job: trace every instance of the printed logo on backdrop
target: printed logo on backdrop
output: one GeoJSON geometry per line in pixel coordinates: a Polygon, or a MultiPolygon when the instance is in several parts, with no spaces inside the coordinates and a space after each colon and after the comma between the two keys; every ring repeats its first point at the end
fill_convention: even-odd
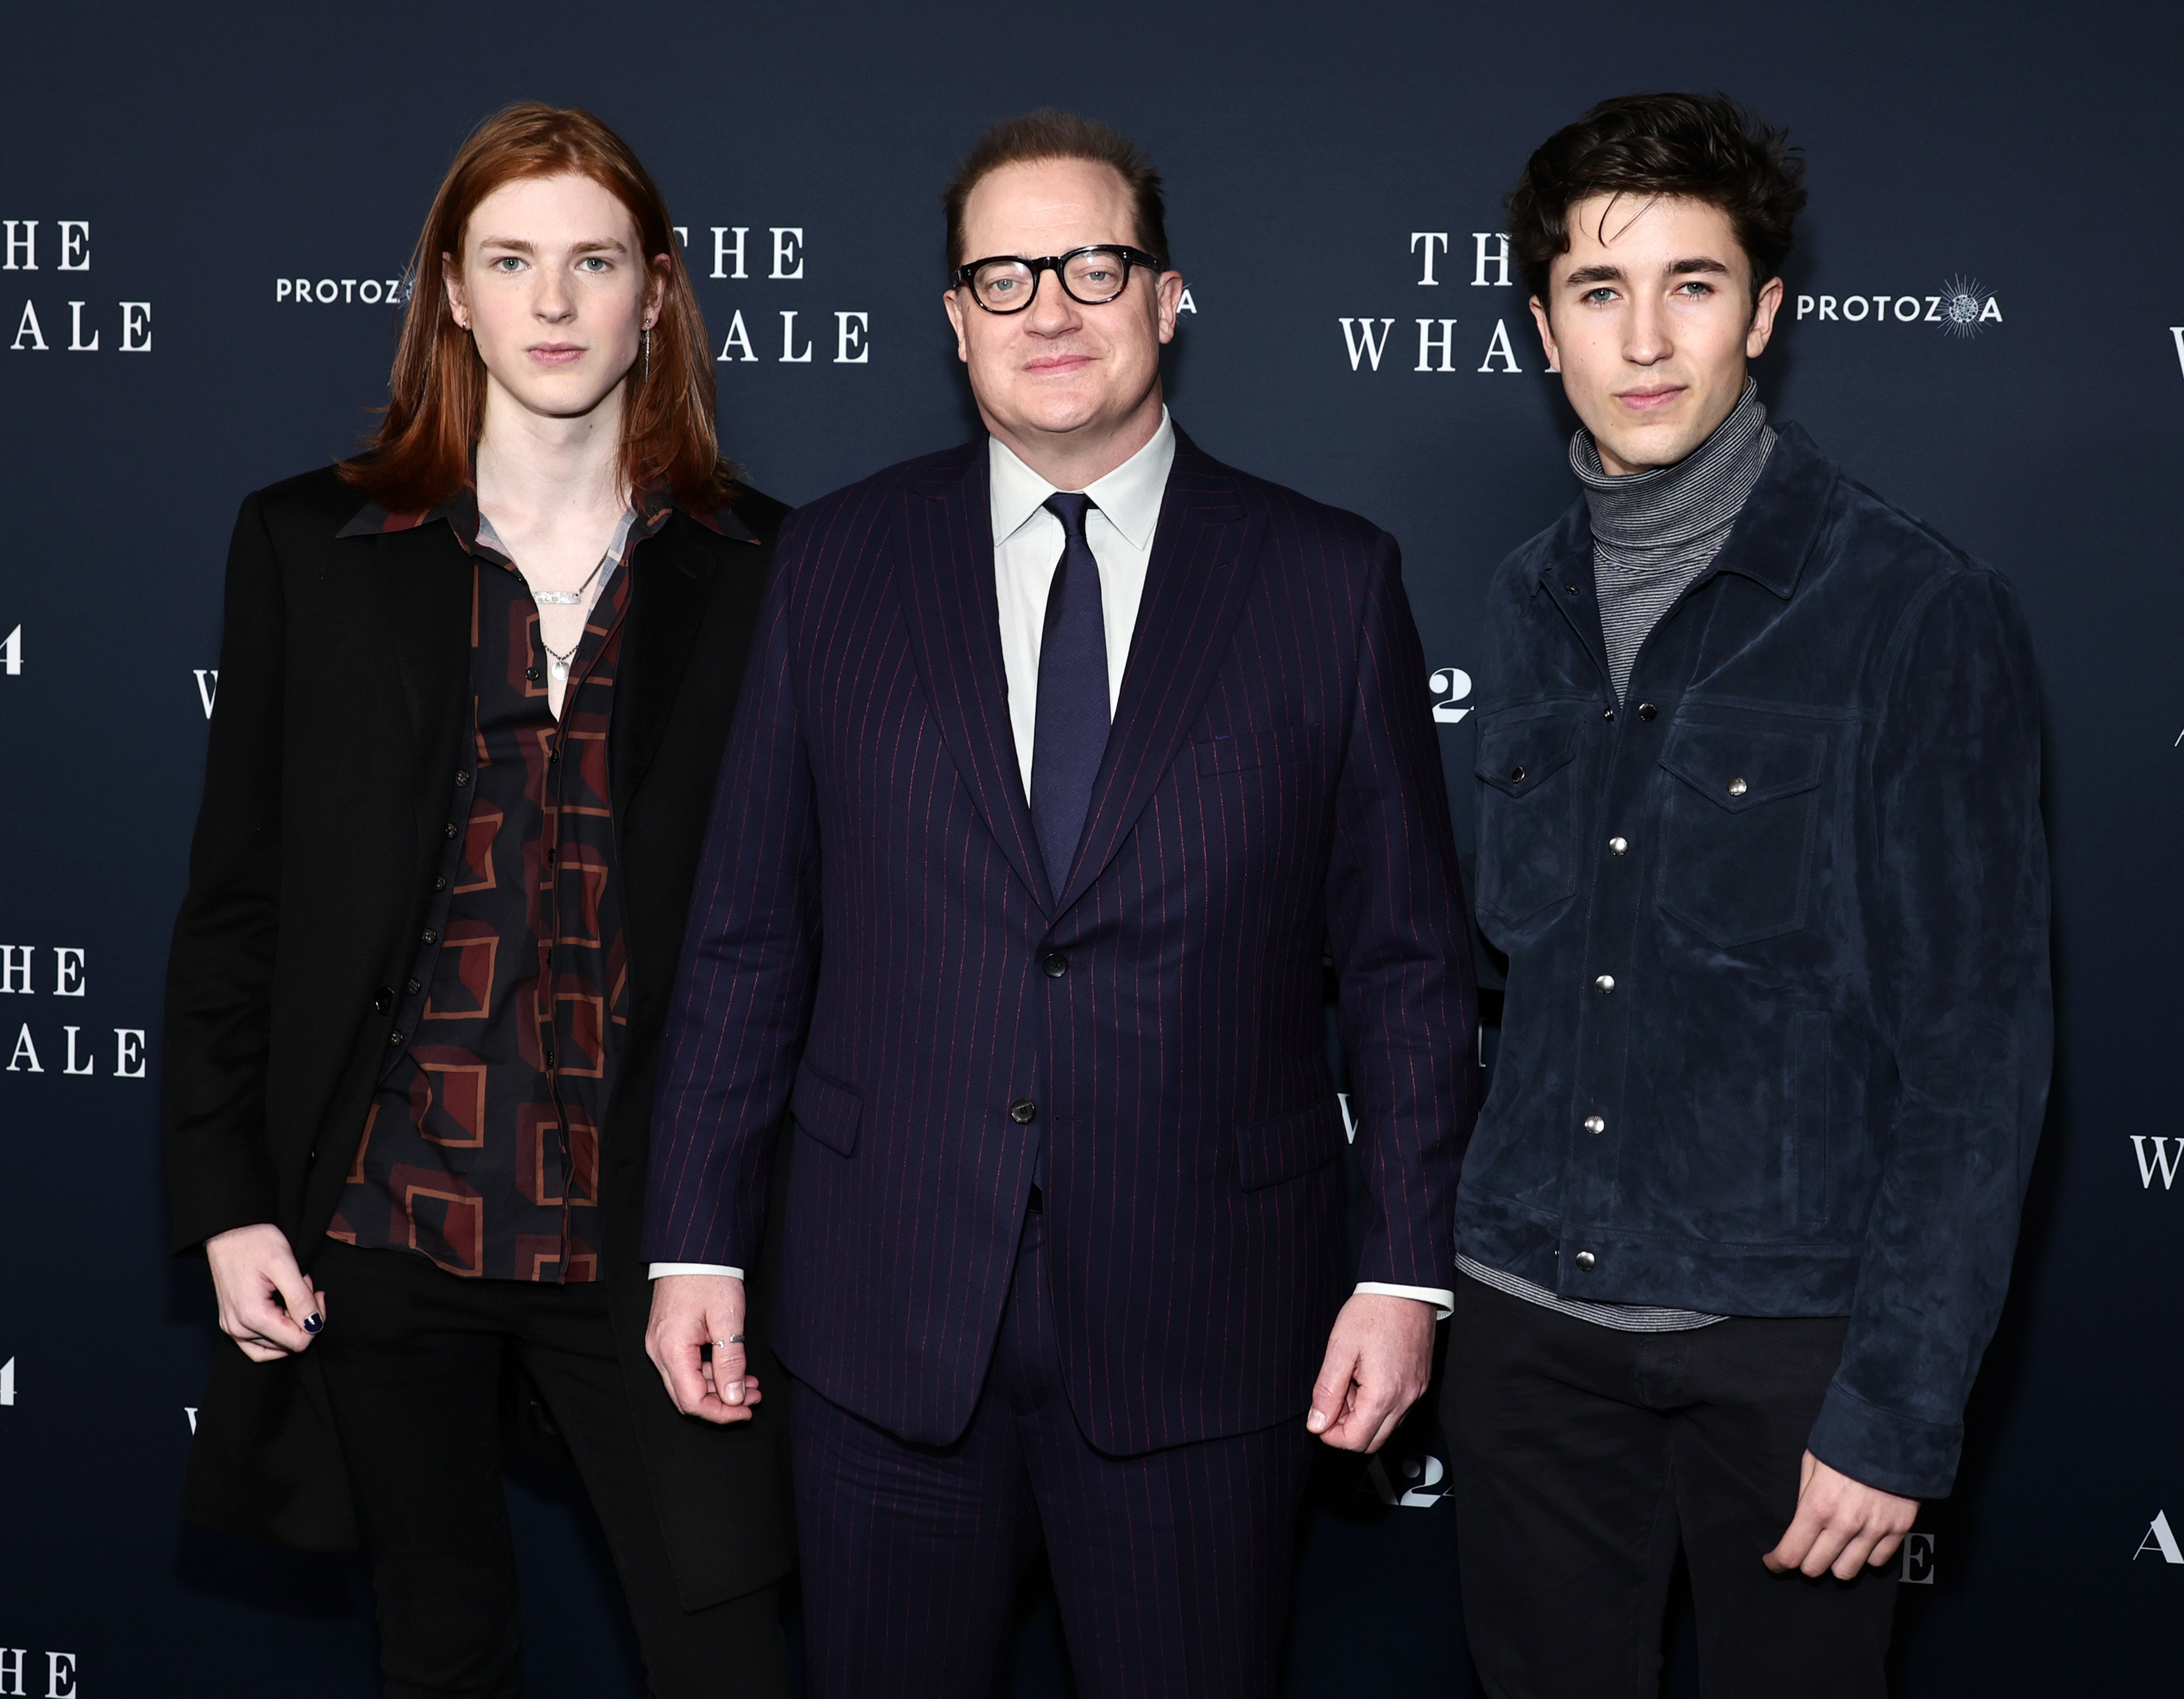
{"type": "Polygon", "coordinates": [[[1943,285],[1939,293],[1800,294],[1796,298],[1795,320],[1815,324],[1916,325],[1937,326],[1943,335],[1959,339],[1972,338],[2004,320],[1997,295],[1976,280],[1958,276],[1943,285]]]}
{"type": "Polygon", "coordinates": [[[19,1027],[0,1073],[25,1076],[53,1073],[66,1078],[98,1078],[146,1080],[146,1029],[141,1027],[103,1026],[86,1019],[86,1008],[73,1006],[73,1000],[90,999],[86,947],[0,944],[0,997],[56,1000],[62,1005],[47,1013],[12,1004],[0,1004],[0,1040],[8,1024],[19,1027]]]}
{"type": "Polygon", "coordinates": [[[92,269],[92,232],[90,220],[76,219],[0,219],[0,273],[26,274],[3,281],[24,290],[20,309],[9,309],[14,329],[8,350],[15,353],[150,353],[152,303],[98,298],[95,290],[70,274],[89,274],[92,269]],[[70,289],[82,288],[85,298],[69,298],[70,289]]]}
{"type": "Polygon", "coordinates": [[[2184,1566],[2184,1551],[2164,1510],[2158,1510],[2133,1554],[2133,1563],[2150,1554],[2168,1565],[2184,1566]]]}
{"type": "Polygon", "coordinates": [[[2184,1136],[2167,1139],[2161,1135],[2129,1135],[2142,1189],[2152,1191],[2158,1178],[2162,1191],[2172,1190],[2181,1167],[2184,1168],[2184,1136]]]}
{"type": "Polygon", "coordinates": [[[0,1647],[0,1699],[29,1699],[42,1691],[42,1699],[78,1699],[77,1657],[74,1652],[34,1652],[24,1648],[0,1647]],[[25,1684],[36,1681],[42,1672],[45,1684],[42,1690],[25,1684]]]}
{"type": "MultiPolygon", "coordinates": [[[[1521,373],[1507,320],[1490,306],[1491,329],[1479,335],[1490,319],[1440,315],[1416,317],[1416,363],[1407,369],[1418,373],[1521,373]],[[1468,361],[1474,350],[1483,355],[1475,369],[1468,361]]],[[[1415,287],[1438,287],[1457,280],[1464,257],[1472,262],[1468,287],[1513,289],[1508,240],[1502,232],[1470,232],[1471,251],[1468,256],[1452,247],[1450,231],[1412,231],[1408,249],[1421,268],[1415,287]]],[[[1407,337],[1397,338],[1395,315],[1338,318],[1351,371],[1378,372],[1392,344],[1401,343],[1400,357],[1409,353],[1407,337]]]]}

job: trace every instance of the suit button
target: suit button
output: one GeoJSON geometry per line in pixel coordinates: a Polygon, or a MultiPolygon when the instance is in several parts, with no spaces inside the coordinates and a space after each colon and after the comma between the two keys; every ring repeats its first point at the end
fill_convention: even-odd
{"type": "Polygon", "coordinates": [[[388,1041],[390,1046],[398,1047],[404,1041],[404,1034],[398,1031],[395,1031],[389,1033],[388,1041]]]}
{"type": "Polygon", "coordinates": [[[1608,846],[1612,854],[1619,856],[1624,855],[1629,848],[1628,840],[1622,836],[1615,836],[1609,840],[1608,846]]]}
{"type": "Polygon", "coordinates": [[[1061,978],[1069,971],[1070,963],[1067,955],[1058,951],[1050,951],[1044,955],[1041,965],[1046,976],[1051,978],[1061,978]]]}
{"type": "Polygon", "coordinates": [[[466,771],[460,771],[455,774],[454,782],[459,786],[464,786],[469,783],[470,776],[466,771]]]}
{"type": "Polygon", "coordinates": [[[457,837],[459,829],[455,823],[450,822],[444,828],[444,835],[448,839],[452,839],[457,837]]]}
{"type": "Polygon", "coordinates": [[[428,927],[422,932],[421,941],[427,945],[433,944],[436,940],[437,935],[434,929],[428,927]]]}
{"type": "Polygon", "coordinates": [[[1582,1124],[1584,1130],[1591,1134],[1597,1135],[1603,1134],[1607,1124],[1603,1117],[1596,1114],[1585,1117],[1582,1124]]]}
{"type": "Polygon", "coordinates": [[[1596,1265],[1596,1258],[1593,1253],[1587,1251],[1580,1251],[1576,1254],[1574,1260],[1580,1270],[1591,1271],[1596,1265]]]}
{"type": "Polygon", "coordinates": [[[1603,974],[1596,977],[1594,982],[1596,989],[1602,994],[1613,993],[1616,982],[1612,975],[1603,974]]]}
{"type": "Polygon", "coordinates": [[[1038,1111],[1035,1104],[1028,1099],[1017,1100],[1011,1104],[1008,1111],[1011,1121],[1019,1125],[1028,1125],[1035,1120],[1038,1111]]]}
{"type": "Polygon", "coordinates": [[[543,676],[540,669],[534,666],[526,668],[524,677],[530,682],[538,682],[543,676]]]}
{"type": "Polygon", "coordinates": [[[376,990],[372,1001],[372,1007],[375,1012],[383,1015],[391,1011],[393,1003],[393,994],[391,988],[381,987],[376,990]]]}
{"type": "Polygon", "coordinates": [[[436,877],[433,882],[433,888],[436,891],[445,888],[446,882],[444,877],[436,877]]]}
{"type": "Polygon", "coordinates": [[[415,996],[422,990],[421,982],[413,978],[405,982],[405,994],[415,996]]]}
{"type": "Polygon", "coordinates": [[[1641,703],[1637,711],[1641,721],[1651,721],[1657,717],[1658,710],[1655,705],[1649,703],[1641,703]]]}

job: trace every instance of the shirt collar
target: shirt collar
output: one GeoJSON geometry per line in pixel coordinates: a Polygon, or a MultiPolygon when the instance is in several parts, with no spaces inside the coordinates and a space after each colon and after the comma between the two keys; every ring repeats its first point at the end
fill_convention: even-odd
{"type": "MultiPolygon", "coordinates": [[[[447,498],[427,510],[393,512],[376,501],[369,502],[337,532],[337,537],[390,533],[420,528],[437,521],[445,520],[463,549],[474,554],[484,554],[503,566],[512,564],[504,546],[479,512],[474,484],[466,482],[447,498]]],[[[664,479],[655,479],[635,491],[610,552],[619,554],[632,538],[648,538],[658,532],[678,508],[664,479]]],[[[712,515],[694,515],[717,532],[722,527],[712,515]]]]}
{"type": "MultiPolygon", "coordinates": [[[[1145,445],[1121,465],[1085,487],[1084,493],[1131,546],[1140,550],[1149,548],[1156,526],[1175,452],[1175,428],[1164,405],[1160,426],[1145,445]]],[[[989,437],[991,529],[997,544],[1008,539],[1036,514],[1057,488],[1031,469],[997,437],[989,437]]]]}

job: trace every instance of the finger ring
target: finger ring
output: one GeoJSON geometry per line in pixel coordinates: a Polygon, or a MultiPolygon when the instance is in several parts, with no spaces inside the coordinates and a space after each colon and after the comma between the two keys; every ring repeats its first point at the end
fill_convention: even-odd
{"type": "Polygon", "coordinates": [[[724,1348],[730,1345],[744,1344],[744,1335],[738,1334],[724,1340],[715,1340],[710,1342],[716,1348],[724,1348]]]}

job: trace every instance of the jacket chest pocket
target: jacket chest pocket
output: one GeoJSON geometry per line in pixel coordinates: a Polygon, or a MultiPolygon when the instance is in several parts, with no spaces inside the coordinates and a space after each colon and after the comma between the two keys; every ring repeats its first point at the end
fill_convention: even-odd
{"type": "Polygon", "coordinates": [[[1681,723],[1672,732],[1659,762],[1665,772],[1656,901],[1663,912],[1717,946],[1732,947],[1791,933],[1804,926],[1829,742],[1825,730],[1772,727],[1739,721],[1681,723]]]}
{"type": "Polygon", "coordinates": [[[1480,783],[1478,833],[1477,904],[1481,916],[1518,927],[1574,897],[1580,883],[1576,843],[1578,712],[1567,704],[1493,715],[1480,724],[1475,774],[1480,783]]]}

